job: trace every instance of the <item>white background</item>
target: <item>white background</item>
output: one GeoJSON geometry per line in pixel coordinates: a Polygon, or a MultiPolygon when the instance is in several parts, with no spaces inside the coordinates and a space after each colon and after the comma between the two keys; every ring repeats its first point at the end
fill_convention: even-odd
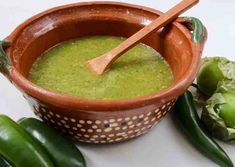
{"type": "MultiPolygon", "coordinates": [[[[185,138],[173,120],[171,115],[168,115],[167,118],[162,121],[150,132],[143,136],[128,142],[118,144],[101,146],[81,144],[78,145],[87,160],[88,167],[176,167],[212,167],[217,166],[212,162],[199,153],[185,138]]],[[[183,15],[199,17],[207,28],[209,33],[209,37],[204,52],[204,56],[223,56],[235,60],[235,2],[234,0],[201,0],[201,2],[195,7],[183,15]]],[[[51,7],[69,3],[79,2],[79,0],[65,0],[61,1],[57,0],[1,0],[0,5],[0,39],[2,39],[11,33],[16,26],[31,16],[51,7]]],[[[26,102],[19,91],[13,86],[0,74],[0,112],[8,115],[16,120],[24,116],[33,116],[26,102]]],[[[128,2],[147,6],[165,11],[180,0],[122,0],[122,2],[128,2]]],[[[235,164],[235,146],[219,142],[230,156],[235,164]]]]}

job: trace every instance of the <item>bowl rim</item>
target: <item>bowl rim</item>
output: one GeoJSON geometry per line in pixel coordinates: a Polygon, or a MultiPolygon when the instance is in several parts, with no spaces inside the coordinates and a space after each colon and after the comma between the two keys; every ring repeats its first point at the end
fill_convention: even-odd
{"type": "MultiPolygon", "coordinates": [[[[193,45],[195,45],[191,41],[191,32],[184,26],[177,22],[173,22],[173,25],[181,31],[186,37],[190,42],[190,46],[193,54],[191,63],[188,68],[188,71],[184,75],[178,82],[174,81],[170,86],[155,93],[145,96],[138,97],[129,99],[116,99],[108,100],[90,99],[86,98],[76,97],[65,95],[48,90],[38,86],[30,81],[19,72],[17,70],[13,65],[11,68],[9,74],[10,80],[22,91],[35,99],[50,105],[59,107],[67,109],[83,110],[98,111],[112,111],[132,109],[143,107],[147,105],[162,105],[167,102],[176,98],[186,90],[190,85],[194,79],[200,62],[201,57],[199,53],[194,52],[193,45]]],[[[147,11],[157,15],[161,15],[163,13],[158,10],[143,6],[132,4],[120,2],[110,1],[95,1],[91,2],[82,2],[69,4],[56,7],[49,9],[31,17],[20,25],[6,38],[10,41],[14,41],[19,33],[32,22],[53,12],[63,9],[77,6],[92,5],[113,5],[122,6],[135,9],[147,11]]],[[[10,48],[7,48],[6,51],[9,56],[10,53],[10,48]]]]}

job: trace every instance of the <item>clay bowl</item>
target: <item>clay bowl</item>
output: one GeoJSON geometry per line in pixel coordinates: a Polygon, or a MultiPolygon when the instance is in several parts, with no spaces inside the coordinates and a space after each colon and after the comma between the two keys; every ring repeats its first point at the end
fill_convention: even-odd
{"type": "Polygon", "coordinates": [[[108,35],[128,37],[147,24],[158,17],[162,13],[156,10],[140,6],[116,2],[87,2],[67,5],[62,6],[51,9],[34,16],[16,28],[6,39],[10,44],[5,41],[1,41],[0,54],[1,52],[1,72],[21,91],[36,115],[46,122],[68,134],[75,140],[88,143],[112,143],[122,141],[136,137],[147,132],[157,124],[172,108],[178,96],[184,92],[190,85],[193,81],[199,67],[202,49],[205,41],[206,35],[205,29],[199,20],[192,18],[179,19],[165,28],[153,34],[142,42],[152,47],[162,54],[169,63],[174,75],[174,83],[169,87],[152,95],[130,99],[114,100],[98,100],[67,96],[50,91],[37,86],[27,79],[29,70],[35,59],[48,49],[61,42],[68,40],[85,36],[100,35],[108,35]]]}

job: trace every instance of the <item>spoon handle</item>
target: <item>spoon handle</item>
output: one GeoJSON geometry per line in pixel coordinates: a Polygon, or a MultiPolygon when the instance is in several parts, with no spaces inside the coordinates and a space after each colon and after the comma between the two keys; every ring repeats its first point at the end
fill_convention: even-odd
{"type": "Polygon", "coordinates": [[[200,1],[198,0],[183,0],[178,4],[159,17],[151,23],[140,30],[120,44],[116,47],[110,51],[98,57],[88,61],[87,64],[93,71],[99,75],[103,74],[113,63],[116,59],[117,59],[123,54],[134,46],[149,35],[174,20],[182,13],[193,6],[200,1]]]}

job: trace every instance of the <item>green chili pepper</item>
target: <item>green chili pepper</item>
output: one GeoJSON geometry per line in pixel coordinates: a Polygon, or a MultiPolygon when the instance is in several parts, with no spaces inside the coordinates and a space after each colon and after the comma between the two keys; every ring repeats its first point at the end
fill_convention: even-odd
{"type": "Polygon", "coordinates": [[[190,140],[195,147],[204,154],[218,164],[223,167],[233,167],[233,164],[229,157],[217,143],[207,135],[196,111],[196,109],[191,92],[188,91],[179,97],[175,105],[174,113],[181,124],[187,135],[190,140]]]}
{"type": "Polygon", "coordinates": [[[8,117],[4,115],[0,115],[0,154],[9,162],[15,167],[54,167],[46,152],[43,148],[37,141],[33,139],[31,135],[29,134],[22,128],[12,120],[8,117]]]}
{"type": "Polygon", "coordinates": [[[81,153],[71,141],[65,137],[59,132],[53,128],[38,120],[33,118],[23,118],[18,121],[19,125],[25,129],[28,132],[37,140],[42,144],[47,151],[54,163],[56,167],[85,167],[86,165],[85,160],[82,154],[81,153]]]}
{"type": "Polygon", "coordinates": [[[12,167],[4,158],[0,155],[0,167],[12,167]]]}

